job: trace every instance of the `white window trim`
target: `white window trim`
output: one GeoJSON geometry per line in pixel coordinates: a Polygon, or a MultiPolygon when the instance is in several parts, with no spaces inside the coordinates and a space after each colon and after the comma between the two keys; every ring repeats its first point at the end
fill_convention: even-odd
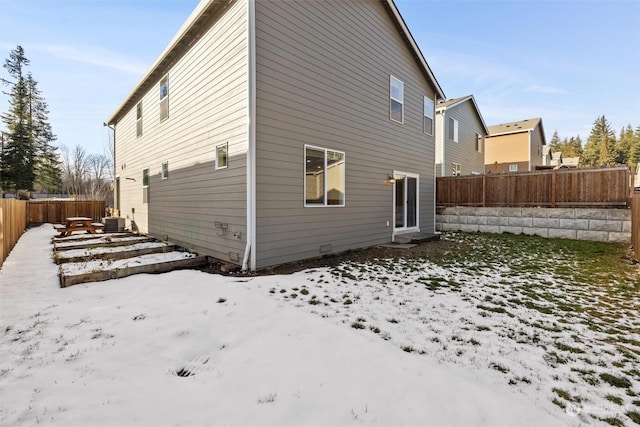
{"type": "Polygon", "coordinates": [[[460,176],[461,174],[461,165],[460,163],[452,162],[452,176],[460,176]],[[455,168],[455,173],[454,171],[455,168]]]}
{"type": "MultiPolygon", "coordinates": [[[[420,175],[418,174],[394,170],[393,175],[394,179],[399,179],[403,177],[408,178],[416,178],[416,225],[412,227],[397,227],[395,223],[396,201],[396,184],[393,185],[393,194],[392,201],[393,205],[392,212],[394,213],[393,222],[393,236],[413,232],[420,231],[420,175]]],[[[405,209],[403,221],[406,224],[406,215],[407,213],[405,209]]],[[[407,194],[405,189],[405,198],[407,194]]]]}
{"type": "Polygon", "coordinates": [[[167,106],[167,114],[165,118],[160,117],[160,122],[162,122],[168,119],[169,117],[168,103],[169,91],[169,79],[168,74],[166,74],[160,79],[159,90],[162,86],[162,81],[166,79],[167,90],[166,95],[159,100],[160,111],[162,111],[161,108],[162,103],[166,100],[167,106]]]}
{"type": "Polygon", "coordinates": [[[143,188],[147,188],[149,187],[149,183],[148,182],[145,186],[144,181],[144,173],[145,169],[147,172],[147,180],[150,181],[150,168],[144,168],[142,173],[143,179],[142,177],[143,188]]]}
{"type": "Polygon", "coordinates": [[[390,75],[389,86],[389,116],[392,121],[403,124],[404,122],[404,82],[392,75],[390,75]],[[392,108],[391,104],[393,100],[401,104],[401,120],[399,121],[392,117],[392,108]],[[394,81],[400,84],[402,88],[402,99],[397,99],[393,97],[392,92],[392,88],[394,81]]]}
{"type": "Polygon", "coordinates": [[[483,139],[481,135],[482,134],[476,133],[476,138],[477,148],[476,152],[481,153],[483,152],[483,139]]]}
{"type": "Polygon", "coordinates": [[[161,165],[161,169],[160,176],[161,174],[161,179],[164,180],[168,179],[169,172],[168,161],[164,161],[161,165]],[[166,175],[165,172],[165,164],[166,166],[166,175]]]}
{"type": "Polygon", "coordinates": [[[229,158],[229,153],[228,142],[224,142],[226,143],[217,144],[215,147],[215,170],[219,170],[228,168],[229,158]],[[224,166],[220,166],[219,161],[218,149],[223,146],[227,147],[226,148],[227,158],[227,162],[224,166]]]}
{"type": "Polygon", "coordinates": [[[143,133],[143,127],[142,129],[143,121],[143,114],[144,116],[142,101],[139,101],[136,105],[135,109],[136,111],[136,137],[138,138],[142,137],[143,133]],[[138,107],[140,107],[140,115],[138,118],[138,107]]]}
{"type": "Polygon", "coordinates": [[[450,140],[457,143],[459,142],[459,123],[457,119],[451,117],[449,118],[453,123],[453,130],[452,135],[449,135],[450,140]]]}
{"type": "MultiPolygon", "coordinates": [[[[425,134],[432,135],[434,134],[435,120],[435,102],[430,98],[426,96],[424,96],[423,106],[424,110],[424,117],[426,117],[430,118],[431,120],[431,129],[428,133],[426,127],[423,130],[425,134]],[[427,115],[426,101],[429,100],[431,104],[431,112],[430,110],[431,116],[427,115]]],[[[423,128],[424,126],[424,118],[423,119],[423,128]]]]}
{"type": "Polygon", "coordinates": [[[327,148],[304,144],[303,163],[305,170],[303,188],[303,193],[304,207],[315,208],[340,208],[346,206],[346,153],[340,150],[328,149],[327,148]],[[324,170],[327,171],[327,153],[328,151],[340,153],[343,155],[345,166],[345,170],[343,173],[343,182],[345,187],[344,192],[344,200],[342,204],[338,205],[331,205],[327,204],[327,187],[328,173],[324,173],[324,204],[307,204],[306,199],[307,178],[306,177],[306,153],[307,149],[313,149],[321,151],[324,151],[324,170]]]}
{"type": "Polygon", "coordinates": [[[517,172],[518,170],[518,165],[516,164],[510,164],[509,167],[509,172],[517,172]]]}

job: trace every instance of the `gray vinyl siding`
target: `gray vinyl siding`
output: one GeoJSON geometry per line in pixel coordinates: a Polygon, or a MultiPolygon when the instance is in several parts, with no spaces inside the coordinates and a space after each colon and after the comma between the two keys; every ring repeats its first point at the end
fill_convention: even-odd
{"type": "Polygon", "coordinates": [[[461,175],[470,175],[474,172],[479,173],[483,173],[484,169],[484,144],[483,142],[481,152],[476,151],[476,135],[480,134],[483,138],[484,143],[484,129],[471,100],[446,108],[444,116],[438,113],[438,119],[437,123],[439,131],[443,138],[444,153],[440,158],[440,163],[436,167],[437,176],[452,176],[452,163],[457,163],[461,165],[461,175]],[[450,134],[449,123],[450,117],[458,120],[458,142],[454,142],[450,134]],[[442,168],[442,163],[444,163],[444,168],[442,168]],[[444,174],[442,174],[442,169],[444,169],[444,174]]]}
{"type": "Polygon", "coordinates": [[[332,1],[275,2],[257,0],[256,5],[256,61],[257,81],[256,154],[257,208],[256,259],[258,268],[321,255],[320,246],[332,253],[391,241],[393,226],[393,186],[385,181],[394,170],[420,174],[420,229],[425,232],[434,232],[434,137],[423,133],[423,96],[435,97],[434,90],[381,2],[363,1],[336,2],[332,1]],[[346,207],[304,207],[304,144],[346,152],[346,207]],[[404,125],[389,119],[389,74],[404,81],[404,125]]]}
{"type": "Polygon", "coordinates": [[[117,171],[120,177],[122,214],[135,219],[141,231],[157,237],[179,243],[193,250],[228,261],[231,255],[242,260],[246,239],[246,161],[247,139],[247,54],[247,1],[236,1],[167,71],[169,82],[169,118],[160,122],[159,81],[153,81],[143,99],[143,136],[137,139],[135,135],[135,106],[117,124],[117,171]],[[227,169],[215,170],[215,146],[225,142],[229,143],[229,165],[227,169]],[[149,204],[142,204],[142,170],[148,167],[150,171],[149,204]],[[161,164],[165,161],[169,162],[169,179],[163,180],[160,175],[161,164]],[[228,225],[226,231],[216,227],[216,223],[228,225]],[[240,240],[233,237],[234,232],[240,232],[240,240]]]}

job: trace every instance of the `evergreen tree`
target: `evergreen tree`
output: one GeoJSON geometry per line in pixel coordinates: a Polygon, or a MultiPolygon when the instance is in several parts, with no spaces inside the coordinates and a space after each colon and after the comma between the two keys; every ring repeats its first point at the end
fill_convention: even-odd
{"type": "Polygon", "coordinates": [[[61,189],[61,164],[56,147],[50,144],[57,139],[52,130],[48,117],[49,112],[48,106],[37,86],[37,83],[29,72],[27,76],[27,85],[29,89],[29,111],[36,151],[36,162],[35,166],[36,182],[36,187],[39,191],[47,193],[55,192],[58,193],[61,189]]]}
{"type": "Polygon", "coordinates": [[[32,75],[24,71],[29,62],[21,46],[17,46],[10,54],[3,67],[7,70],[10,79],[2,79],[2,83],[9,87],[8,95],[10,107],[9,111],[1,116],[7,130],[4,140],[4,146],[0,158],[1,183],[4,190],[13,190],[17,195],[20,190],[32,191],[36,182],[41,190],[49,191],[60,189],[60,163],[57,148],[50,144],[56,139],[48,119],[48,107],[32,75]]]}
{"type": "Polygon", "coordinates": [[[579,135],[576,137],[572,137],[567,140],[566,137],[563,143],[562,150],[564,157],[581,157],[583,154],[582,141],[579,135]]]}
{"type": "Polygon", "coordinates": [[[618,153],[617,162],[621,164],[629,164],[630,156],[631,149],[634,143],[635,137],[634,132],[630,124],[625,128],[620,131],[620,136],[618,140],[616,145],[616,149],[618,153]]]}
{"type": "Polygon", "coordinates": [[[632,144],[630,148],[629,155],[628,164],[633,166],[637,166],[640,162],[640,126],[637,126],[634,135],[634,139],[632,144]]]}
{"type": "Polygon", "coordinates": [[[595,120],[591,132],[584,149],[583,162],[584,166],[612,166],[616,164],[618,155],[616,149],[616,140],[614,131],[604,115],[595,120]]]}
{"type": "Polygon", "coordinates": [[[549,144],[550,152],[553,152],[562,151],[562,143],[558,134],[557,130],[555,130],[551,140],[550,140],[549,144]]]}
{"type": "Polygon", "coordinates": [[[1,162],[3,187],[14,190],[17,196],[18,190],[31,190],[35,177],[35,146],[31,124],[28,114],[28,90],[27,81],[23,70],[25,66],[29,64],[29,60],[24,56],[24,51],[20,45],[15,50],[11,51],[10,56],[5,62],[4,66],[12,80],[2,79],[3,83],[10,86],[9,97],[10,110],[1,116],[7,127],[7,140],[3,149],[1,162]]]}

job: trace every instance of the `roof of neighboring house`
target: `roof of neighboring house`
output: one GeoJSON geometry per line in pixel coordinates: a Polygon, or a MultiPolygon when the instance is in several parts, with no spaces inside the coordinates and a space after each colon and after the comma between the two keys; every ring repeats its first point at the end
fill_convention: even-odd
{"type": "MultiPolygon", "coordinates": [[[[232,0],[201,0],[197,7],[187,19],[178,32],[145,74],[138,82],[108,119],[105,125],[115,124],[142,96],[155,81],[160,79],[183,53],[188,50],[194,40],[201,36],[202,29],[210,18],[223,12],[231,4],[232,0]]],[[[387,6],[392,18],[401,30],[404,37],[422,70],[433,85],[438,98],[442,99],[447,98],[426,61],[393,0],[380,0],[387,6]]]]}
{"type": "Polygon", "coordinates": [[[542,122],[542,118],[535,118],[531,119],[527,119],[519,121],[496,125],[489,126],[489,130],[490,136],[494,136],[515,133],[517,133],[534,130],[536,126],[542,122]]]}
{"type": "Polygon", "coordinates": [[[486,135],[489,135],[489,130],[484,120],[473,95],[469,95],[463,97],[453,98],[445,101],[439,102],[436,106],[436,111],[444,111],[449,108],[452,108],[470,100],[481,122],[486,135]]]}

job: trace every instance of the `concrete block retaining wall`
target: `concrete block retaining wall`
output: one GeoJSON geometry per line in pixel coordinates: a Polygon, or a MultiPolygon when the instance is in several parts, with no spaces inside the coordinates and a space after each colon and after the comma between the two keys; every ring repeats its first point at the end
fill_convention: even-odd
{"type": "Polygon", "coordinates": [[[436,231],[453,231],[503,233],[538,235],[543,237],[630,243],[631,239],[631,209],[594,209],[572,208],[512,208],[448,207],[446,208],[437,208],[436,223],[436,231]]]}

